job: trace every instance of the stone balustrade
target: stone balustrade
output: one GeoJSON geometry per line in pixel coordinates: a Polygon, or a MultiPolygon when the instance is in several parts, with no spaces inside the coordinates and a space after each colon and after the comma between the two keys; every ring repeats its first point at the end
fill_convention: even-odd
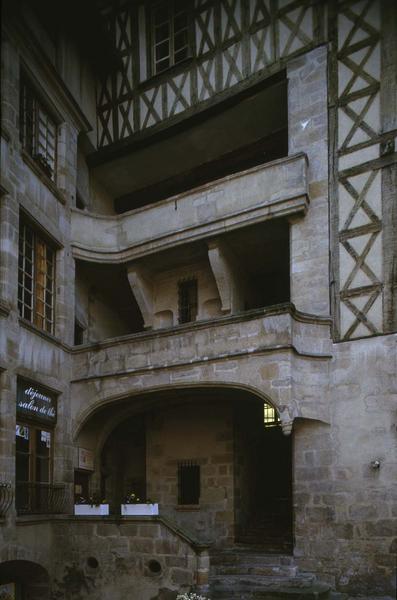
{"type": "Polygon", "coordinates": [[[75,422],[81,424],[97,408],[115,400],[173,386],[197,386],[201,385],[245,388],[270,401],[278,408],[285,431],[288,434],[294,418],[298,416],[327,420],[327,367],[331,354],[330,323],[329,319],[299,313],[290,303],[237,315],[183,325],[168,329],[140,333],[80,347],[73,351],[72,384],[73,406],[75,422]]]}
{"type": "Polygon", "coordinates": [[[297,154],[237,173],[157,203],[116,216],[94,214],[76,209],[72,210],[72,242],[74,257],[104,263],[126,262],[182,244],[218,235],[225,231],[229,231],[276,217],[304,214],[308,209],[307,157],[303,154],[297,154]]]}

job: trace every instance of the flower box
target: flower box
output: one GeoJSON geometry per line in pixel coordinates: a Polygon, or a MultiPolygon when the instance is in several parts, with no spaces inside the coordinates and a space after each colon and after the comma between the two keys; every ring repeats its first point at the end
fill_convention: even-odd
{"type": "Polygon", "coordinates": [[[74,504],[74,515],[95,516],[104,516],[109,515],[109,504],[92,505],[88,504],[74,504]]]}
{"type": "Polygon", "coordinates": [[[151,516],[158,515],[159,513],[158,503],[152,503],[154,504],[146,503],[133,503],[129,504],[121,504],[121,516],[151,516]]]}

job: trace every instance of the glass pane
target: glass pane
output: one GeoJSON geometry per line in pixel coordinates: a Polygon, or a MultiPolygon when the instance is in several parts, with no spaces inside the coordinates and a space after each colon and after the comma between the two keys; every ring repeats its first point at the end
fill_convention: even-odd
{"type": "Polygon", "coordinates": [[[169,55],[169,42],[167,41],[156,47],[156,62],[160,62],[163,59],[168,57],[169,55]]]}
{"type": "Polygon", "coordinates": [[[161,26],[155,29],[155,44],[157,44],[163,41],[168,39],[170,37],[169,26],[169,25],[170,24],[166,23],[161,26]]]}
{"type": "Polygon", "coordinates": [[[50,479],[50,460],[51,438],[51,433],[47,431],[43,430],[36,430],[35,434],[36,434],[36,481],[39,482],[43,482],[47,483],[50,479]]]}
{"type": "Polygon", "coordinates": [[[181,49],[187,47],[188,43],[188,38],[186,29],[176,35],[174,44],[175,52],[176,53],[181,49]]]}
{"type": "Polygon", "coordinates": [[[168,58],[161,61],[156,64],[156,73],[159,73],[165,70],[169,67],[169,60],[168,58]]]}
{"type": "Polygon", "coordinates": [[[188,21],[186,13],[183,13],[178,16],[174,18],[174,29],[175,33],[183,29],[187,29],[188,25],[188,21]]]}
{"type": "Polygon", "coordinates": [[[30,446],[29,438],[30,434],[29,427],[17,424],[16,427],[16,481],[19,482],[29,481],[29,468],[30,446]]]}
{"type": "Polygon", "coordinates": [[[188,58],[188,50],[185,46],[185,48],[175,54],[175,64],[177,64],[182,61],[188,58]]]}
{"type": "Polygon", "coordinates": [[[49,483],[50,479],[49,477],[50,471],[50,463],[49,459],[44,459],[40,457],[36,457],[36,482],[41,483],[49,483]]]}
{"type": "Polygon", "coordinates": [[[163,23],[168,20],[168,9],[167,2],[163,2],[163,3],[154,8],[153,12],[154,16],[154,21],[155,25],[158,25],[163,23]]]}
{"type": "Polygon", "coordinates": [[[176,14],[182,11],[186,11],[186,0],[174,0],[174,10],[175,14],[176,14]]]}

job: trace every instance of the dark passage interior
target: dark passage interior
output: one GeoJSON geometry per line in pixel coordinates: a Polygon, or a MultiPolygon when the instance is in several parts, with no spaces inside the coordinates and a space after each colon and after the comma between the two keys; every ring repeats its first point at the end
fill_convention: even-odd
{"type": "Polygon", "coordinates": [[[128,419],[116,427],[107,439],[102,452],[101,461],[101,494],[109,503],[111,513],[116,514],[120,513],[120,506],[125,500],[126,496],[134,492],[142,501],[146,499],[146,429],[144,416],[138,416],[128,419]]]}
{"type": "Polygon", "coordinates": [[[285,72],[281,71],[268,79],[236,94],[219,104],[213,103],[205,110],[191,115],[189,119],[174,123],[172,127],[165,128],[152,135],[145,135],[133,142],[124,140],[114,147],[103,148],[88,157],[88,162],[94,175],[114,199],[115,213],[121,213],[153,203],[223,177],[288,155],[288,136],[287,81],[285,72]]]}
{"type": "Polygon", "coordinates": [[[284,436],[275,411],[271,406],[260,403],[248,404],[244,407],[236,406],[235,419],[235,542],[242,544],[259,546],[264,550],[271,553],[288,553],[292,551],[292,453],[291,436],[284,436]]]}

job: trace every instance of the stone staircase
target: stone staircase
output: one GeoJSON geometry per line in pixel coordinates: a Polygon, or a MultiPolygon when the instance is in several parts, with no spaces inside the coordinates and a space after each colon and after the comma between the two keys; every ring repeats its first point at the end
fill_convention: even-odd
{"type": "Polygon", "coordinates": [[[232,547],[234,548],[211,552],[211,565],[209,587],[211,600],[278,600],[282,599],[301,600],[331,600],[333,596],[328,585],[317,581],[314,575],[306,573],[299,573],[292,556],[277,554],[267,554],[251,548],[232,547]]]}

